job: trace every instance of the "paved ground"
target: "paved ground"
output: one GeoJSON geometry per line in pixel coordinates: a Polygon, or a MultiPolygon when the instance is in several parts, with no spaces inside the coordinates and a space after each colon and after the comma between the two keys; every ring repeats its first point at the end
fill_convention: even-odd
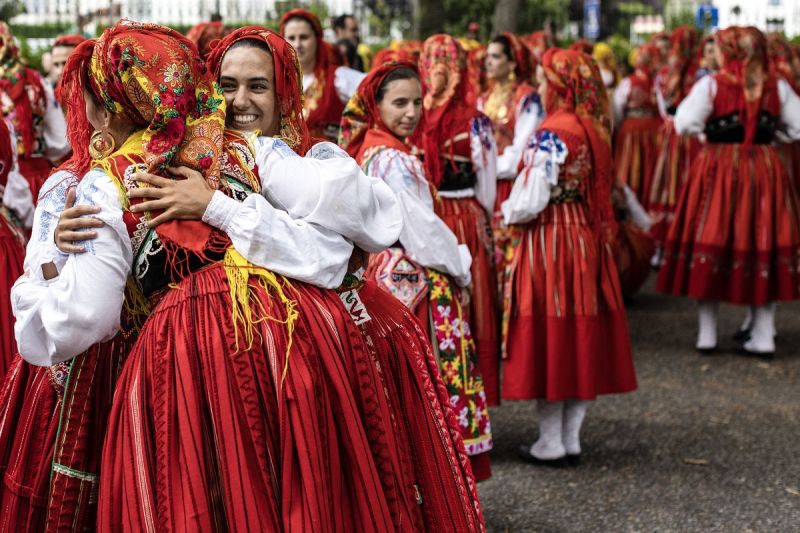
{"type": "Polygon", "coordinates": [[[651,284],[628,305],[629,317],[640,388],[633,394],[601,398],[591,406],[582,431],[583,465],[572,469],[550,469],[521,463],[514,454],[518,444],[535,440],[536,420],[533,402],[508,402],[491,412],[496,447],[492,453],[494,476],[479,486],[489,531],[502,532],[800,532],[800,304],[780,305],[778,312],[778,355],[771,363],[738,355],[728,334],[734,332],[745,311],[728,305],[721,308],[720,330],[723,353],[705,358],[693,351],[697,308],[688,300],[655,295],[651,284]]]}

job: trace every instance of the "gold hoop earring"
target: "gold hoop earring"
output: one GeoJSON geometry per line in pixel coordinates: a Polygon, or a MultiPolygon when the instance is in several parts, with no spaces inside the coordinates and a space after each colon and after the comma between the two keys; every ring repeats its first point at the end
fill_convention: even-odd
{"type": "Polygon", "coordinates": [[[104,132],[95,130],[90,138],[89,153],[93,160],[98,160],[106,158],[114,152],[116,148],[116,143],[113,136],[104,132]]]}

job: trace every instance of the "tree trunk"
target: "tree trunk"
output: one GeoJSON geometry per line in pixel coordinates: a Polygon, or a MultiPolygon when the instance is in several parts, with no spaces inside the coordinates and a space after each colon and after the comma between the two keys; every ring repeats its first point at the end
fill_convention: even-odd
{"type": "Polygon", "coordinates": [[[498,0],[494,12],[494,21],[493,36],[503,32],[516,32],[517,28],[517,23],[520,16],[521,0],[498,0]]]}

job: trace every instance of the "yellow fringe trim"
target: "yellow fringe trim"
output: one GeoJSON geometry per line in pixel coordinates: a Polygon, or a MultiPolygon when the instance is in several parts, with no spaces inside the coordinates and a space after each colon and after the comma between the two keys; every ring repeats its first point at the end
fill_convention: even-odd
{"type": "Polygon", "coordinates": [[[142,163],[142,157],[144,153],[142,146],[144,131],[139,131],[127,137],[129,138],[114,152],[107,157],[100,159],[93,160],[92,165],[102,168],[105,172],[107,176],[111,177],[118,191],[121,204],[124,210],[129,209],[130,203],[127,189],[123,181],[123,177],[124,169],[112,168],[119,165],[112,165],[112,159],[122,155],[131,165],[142,163]],[[132,156],[139,156],[139,159],[134,159],[132,156]]]}
{"type": "Polygon", "coordinates": [[[297,308],[297,302],[287,297],[284,291],[284,287],[291,288],[291,284],[285,278],[260,267],[254,266],[231,246],[226,252],[223,263],[230,287],[230,294],[232,306],[232,317],[236,341],[236,350],[239,351],[239,339],[240,323],[244,330],[244,337],[247,344],[247,349],[251,349],[254,339],[254,325],[265,320],[273,320],[286,325],[288,338],[285,362],[281,379],[281,388],[287,374],[290,353],[292,345],[295,322],[299,315],[297,308]],[[251,289],[248,282],[251,277],[257,277],[259,285],[269,292],[278,296],[286,311],[286,317],[283,321],[269,315],[261,302],[254,298],[250,299],[251,289]],[[257,303],[255,317],[251,307],[251,303],[257,303]]]}

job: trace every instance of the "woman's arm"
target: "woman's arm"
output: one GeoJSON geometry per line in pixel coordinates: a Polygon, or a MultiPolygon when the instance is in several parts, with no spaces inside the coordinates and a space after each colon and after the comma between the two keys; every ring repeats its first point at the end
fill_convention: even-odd
{"type": "Polygon", "coordinates": [[[487,117],[481,116],[473,119],[471,123],[470,132],[471,157],[476,176],[475,197],[488,213],[493,213],[496,194],[497,164],[497,149],[491,122],[487,117]]]}
{"type": "Polygon", "coordinates": [[[96,343],[112,338],[118,330],[124,290],[132,259],[131,244],[122,216],[119,193],[109,177],[100,171],[91,171],[78,185],[77,204],[98,206],[101,211],[96,217],[105,223],[97,231],[97,238],[85,243],[86,253],[69,255],[57,278],[40,283],[29,273],[20,278],[12,289],[12,306],[16,320],[15,333],[20,353],[24,359],[34,365],[47,366],[68,360],[96,343]]]}

